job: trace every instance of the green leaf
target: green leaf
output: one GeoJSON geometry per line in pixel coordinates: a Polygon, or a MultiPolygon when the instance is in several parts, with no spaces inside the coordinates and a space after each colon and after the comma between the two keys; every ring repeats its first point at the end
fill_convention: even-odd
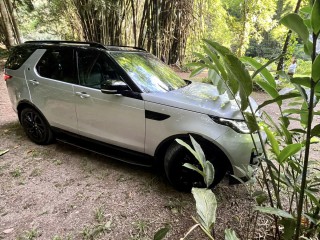
{"type": "Polygon", "coordinates": [[[312,130],[311,131],[311,137],[316,136],[320,137],[320,124],[319,124],[315,126],[314,126],[312,130]]]}
{"type": "Polygon", "coordinates": [[[190,77],[193,77],[199,74],[206,69],[204,67],[200,67],[198,68],[197,68],[190,73],[190,77]]]}
{"type": "Polygon", "coordinates": [[[204,178],[207,188],[209,188],[211,186],[214,180],[214,168],[211,162],[207,161],[206,162],[204,171],[205,173],[205,180],[204,178]]]}
{"type": "Polygon", "coordinates": [[[309,15],[311,14],[312,8],[310,6],[306,6],[306,7],[301,8],[299,12],[309,15]]]}
{"type": "Polygon", "coordinates": [[[236,56],[230,54],[225,56],[226,60],[227,64],[228,62],[227,68],[229,68],[236,78],[239,84],[244,91],[247,97],[252,93],[253,85],[251,77],[248,71],[245,66],[236,56]]]}
{"type": "MultiPolygon", "coordinates": [[[[320,55],[318,55],[312,65],[312,78],[314,82],[318,82],[320,79],[320,55]]],[[[320,15],[319,18],[320,20],[320,15]]]]}
{"type": "Polygon", "coordinates": [[[231,229],[225,229],[225,240],[239,240],[239,239],[236,235],[235,231],[231,229]]]}
{"type": "Polygon", "coordinates": [[[294,97],[299,97],[300,95],[301,94],[297,93],[291,92],[293,93],[283,94],[285,95],[280,95],[276,98],[274,99],[268,100],[259,105],[256,111],[257,111],[263,107],[273,103],[281,101],[287,99],[296,98],[294,97]]]}
{"type": "Polygon", "coordinates": [[[169,231],[170,229],[167,227],[166,227],[159,229],[155,234],[153,240],[160,240],[164,239],[164,238],[169,231]]]}
{"type": "Polygon", "coordinates": [[[296,13],[292,13],[283,17],[280,21],[280,23],[284,25],[293,31],[297,33],[304,42],[304,43],[308,43],[309,41],[309,32],[307,27],[304,23],[302,18],[297,14],[296,13]]]}
{"type": "Polygon", "coordinates": [[[201,225],[206,231],[211,232],[211,231],[216,219],[216,215],[217,203],[214,193],[210,190],[209,189],[197,188],[192,188],[192,193],[196,202],[196,207],[199,221],[201,225]]]}
{"type": "Polygon", "coordinates": [[[179,139],[176,139],[177,142],[181,145],[188,149],[193,155],[196,159],[197,157],[197,153],[192,149],[190,145],[183,141],[179,139]]]}
{"type": "Polygon", "coordinates": [[[267,135],[268,140],[269,140],[274,153],[275,153],[277,157],[278,157],[280,153],[279,146],[279,145],[275,137],[271,131],[268,127],[264,126],[264,130],[267,135]]]}
{"type": "Polygon", "coordinates": [[[190,134],[190,138],[194,149],[197,155],[196,154],[196,159],[198,160],[204,170],[205,167],[205,165],[206,159],[204,153],[201,147],[191,135],[190,134]]]}
{"type": "Polygon", "coordinates": [[[278,157],[278,159],[281,164],[290,157],[293,156],[293,155],[301,150],[302,146],[300,143],[293,143],[295,144],[291,144],[285,147],[280,153],[278,157]]]}
{"type": "Polygon", "coordinates": [[[252,195],[255,199],[258,205],[261,206],[264,202],[268,200],[268,195],[263,191],[255,191],[252,195]]]}
{"type": "Polygon", "coordinates": [[[258,74],[259,72],[263,78],[274,88],[276,88],[276,83],[273,77],[266,67],[261,64],[254,59],[250,57],[241,57],[240,60],[245,63],[249,64],[253,67],[254,67],[256,71],[253,73],[252,78],[258,74]]]}
{"type": "Polygon", "coordinates": [[[0,150],[0,156],[4,155],[5,154],[10,150],[8,149],[6,150],[0,150]]]}
{"type": "Polygon", "coordinates": [[[209,49],[209,47],[205,45],[204,47],[203,45],[203,47],[205,51],[215,64],[221,75],[224,80],[228,79],[227,78],[227,75],[224,68],[221,63],[219,59],[218,58],[217,54],[209,49]]]}
{"type": "Polygon", "coordinates": [[[290,79],[291,83],[292,83],[303,86],[310,88],[311,84],[311,78],[309,77],[295,77],[290,79]]]}
{"type": "Polygon", "coordinates": [[[292,240],[295,232],[296,222],[294,219],[286,218],[280,220],[280,224],[282,224],[284,228],[284,233],[282,235],[283,239],[286,240],[292,240]]]}
{"type": "Polygon", "coordinates": [[[283,210],[277,208],[269,207],[265,207],[257,206],[256,205],[255,210],[259,211],[263,213],[275,215],[281,217],[290,219],[294,219],[294,217],[289,213],[283,210]]]}
{"type": "Polygon", "coordinates": [[[231,54],[233,53],[229,50],[229,49],[214,41],[208,40],[209,39],[204,39],[203,41],[221,55],[224,56],[231,54]]]}
{"type": "Polygon", "coordinates": [[[304,102],[301,107],[300,118],[300,124],[305,128],[307,127],[308,123],[308,103],[304,102]]]}
{"type": "MultiPolygon", "coordinates": [[[[278,91],[271,85],[267,82],[259,80],[257,80],[256,83],[265,91],[273,98],[277,98],[279,95],[278,91]]],[[[282,101],[280,101],[278,102],[279,106],[282,104],[282,101]]]]}
{"type": "Polygon", "coordinates": [[[205,176],[204,172],[203,172],[199,169],[193,165],[189,163],[184,163],[183,166],[189,169],[193,170],[197,172],[205,178],[205,176]]]}
{"type": "Polygon", "coordinates": [[[259,130],[259,126],[257,124],[257,120],[256,122],[255,116],[252,115],[252,113],[244,112],[245,117],[247,125],[250,130],[251,133],[256,131],[259,130]]]}
{"type": "Polygon", "coordinates": [[[318,35],[320,31],[320,0],[315,0],[314,3],[312,10],[311,17],[311,25],[313,29],[314,34],[318,35]]]}

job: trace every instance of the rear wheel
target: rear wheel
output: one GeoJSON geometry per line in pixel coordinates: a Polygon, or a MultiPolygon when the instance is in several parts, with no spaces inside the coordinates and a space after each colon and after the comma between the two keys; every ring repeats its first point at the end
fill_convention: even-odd
{"type": "MultiPolygon", "coordinates": [[[[165,172],[167,177],[170,182],[177,190],[182,191],[190,192],[192,187],[206,187],[202,176],[198,173],[183,166],[184,163],[189,163],[193,165],[202,170],[201,166],[192,154],[183,146],[176,142],[173,142],[169,147],[165,155],[164,160],[164,164],[165,172]]],[[[221,150],[213,146],[205,146],[203,148],[205,155],[206,159],[210,161],[213,165],[215,169],[214,183],[209,187],[214,187],[222,180],[226,173],[228,169],[228,160],[221,151],[221,150]]]]}
{"type": "Polygon", "coordinates": [[[32,108],[26,108],[21,111],[20,120],[21,120],[21,124],[27,136],[34,142],[41,145],[49,144],[53,139],[53,135],[49,125],[46,120],[39,112],[32,108]]]}

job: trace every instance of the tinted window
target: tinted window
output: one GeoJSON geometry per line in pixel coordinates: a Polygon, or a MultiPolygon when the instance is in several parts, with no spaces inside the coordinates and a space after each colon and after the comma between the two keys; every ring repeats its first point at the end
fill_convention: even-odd
{"type": "Polygon", "coordinates": [[[108,57],[103,53],[97,51],[91,50],[82,50],[78,52],[78,67],[80,84],[84,86],[93,88],[100,89],[102,84],[111,84],[113,81],[121,79],[117,73],[114,69],[109,63],[108,57]]]}
{"type": "Polygon", "coordinates": [[[183,87],[187,85],[185,81],[180,78],[173,70],[151,54],[146,53],[128,52],[110,52],[110,53],[124,70],[128,73],[132,80],[145,92],[165,92],[177,89],[183,87]]]}
{"type": "Polygon", "coordinates": [[[10,49],[10,52],[9,57],[5,65],[5,68],[15,70],[21,67],[21,66],[31,55],[35,50],[35,48],[34,47],[18,46],[20,47],[15,47],[10,49]]]}
{"type": "Polygon", "coordinates": [[[73,50],[70,47],[65,49],[51,49],[46,51],[39,61],[36,67],[37,71],[40,76],[52,79],[59,80],[70,83],[77,83],[76,76],[75,78],[73,50]]]}

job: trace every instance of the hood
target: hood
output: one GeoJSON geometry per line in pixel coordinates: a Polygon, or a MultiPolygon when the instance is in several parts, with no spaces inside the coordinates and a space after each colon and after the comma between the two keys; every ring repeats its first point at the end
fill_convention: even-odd
{"type": "MultiPolygon", "coordinates": [[[[234,100],[230,100],[226,93],[219,95],[217,87],[210,84],[196,82],[192,82],[192,83],[182,88],[175,90],[167,92],[153,93],[143,93],[142,96],[145,101],[147,101],[161,104],[201,113],[225,118],[234,119],[243,119],[243,117],[238,106],[234,100]]],[[[249,99],[255,109],[257,105],[253,99],[249,99]]]]}

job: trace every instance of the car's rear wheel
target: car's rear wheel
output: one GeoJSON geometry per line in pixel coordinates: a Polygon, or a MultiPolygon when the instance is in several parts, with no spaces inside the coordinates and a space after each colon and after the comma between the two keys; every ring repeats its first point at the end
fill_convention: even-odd
{"type": "Polygon", "coordinates": [[[21,124],[27,136],[34,142],[38,144],[43,145],[51,143],[53,139],[53,135],[52,130],[51,130],[49,125],[46,120],[39,112],[32,108],[26,108],[21,111],[20,119],[21,123],[21,124]]]}
{"type": "MultiPolygon", "coordinates": [[[[169,181],[177,190],[182,191],[190,192],[192,187],[206,187],[202,176],[198,173],[194,171],[183,166],[184,163],[188,163],[192,164],[201,170],[201,166],[192,154],[183,146],[176,142],[173,142],[169,147],[165,155],[164,160],[164,166],[166,175],[169,181]]],[[[226,173],[228,169],[228,161],[222,152],[217,148],[211,145],[212,146],[204,146],[203,148],[205,155],[206,159],[210,161],[213,165],[215,169],[214,183],[210,187],[212,188],[218,184],[222,180],[226,173]]]]}

